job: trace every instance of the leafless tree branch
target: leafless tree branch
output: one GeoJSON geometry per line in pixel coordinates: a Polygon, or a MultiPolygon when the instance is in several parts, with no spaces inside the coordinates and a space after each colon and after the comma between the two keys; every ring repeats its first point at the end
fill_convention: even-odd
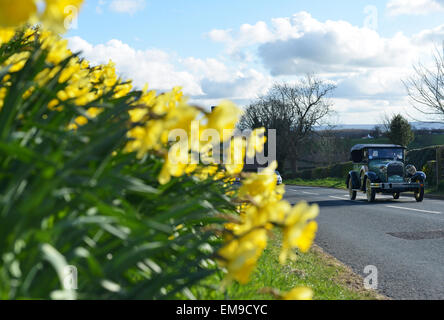
{"type": "Polygon", "coordinates": [[[414,66],[413,67],[415,74],[403,82],[414,108],[418,111],[426,115],[431,119],[428,120],[444,122],[444,44],[441,52],[437,47],[433,56],[434,62],[434,67],[427,67],[420,63],[414,66]]]}

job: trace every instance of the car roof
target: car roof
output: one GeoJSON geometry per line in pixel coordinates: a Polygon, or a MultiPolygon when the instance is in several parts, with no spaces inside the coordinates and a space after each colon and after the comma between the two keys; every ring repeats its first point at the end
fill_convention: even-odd
{"type": "Polygon", "coordinates": [[[356,151],[358,151],[370,148],[401,148],[406,149],[404,146],[392,144],[357,144],[351,148],[351,152],[356,151]]]}

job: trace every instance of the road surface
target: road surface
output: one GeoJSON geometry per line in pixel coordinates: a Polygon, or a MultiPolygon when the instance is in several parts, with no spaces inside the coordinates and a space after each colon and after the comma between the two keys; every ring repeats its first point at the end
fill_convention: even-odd
{"type": "Polygon", "coordinates": [[[348,191],[335,189],[294,186],[286,186],[286,193],[285,198],[293,204],[303,200],[313,203],[317,203],[320,207],[320,214],[317,220],[319,228],[316,238],[316,243],[329,253],[352,268],[355,272],[365,277],[370,273],[364,273],[364,267],[371,265],[377,267],[378,279],[378,291],[387,296],[396,299],[444,299],[444,201],[425,199],[423,203],[418,203],[411,197],[402,197],[398,200],[394,200],[392,196],[386,196],[377,194],[375,203],[368,203],[364,194],[358,193],[357,200],[353,201],[348,200],[348,191]]]}

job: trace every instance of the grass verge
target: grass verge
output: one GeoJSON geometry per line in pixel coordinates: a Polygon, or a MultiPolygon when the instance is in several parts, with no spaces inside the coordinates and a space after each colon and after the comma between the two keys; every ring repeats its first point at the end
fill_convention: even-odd
{"type": "Polygon", "coordinates": [[[334,178],[328,178],[320,179],[306,180],[298,178],[299,179],[289,179],[284,181],[285,185],[286,184],[292,185],[291,184],[304,186],[323,187],[346,189],[345,180],[346,179],[334,178]]]}
{"type": "Polygon", "coordinates": [[[276,298],[271,294],[269,288],[274,288],[284,292],[298,286],[306,286],[314,289],[314,300],[359,300],[388,299],[372,290],[366,290],[363,286],[363,279],[349,268],[330,255],[326,253],[319,247],[314,245],[308,253],[299,253],[296,261],[290,261],[285,265],[281,265],[278,260],[280,249],[280,236],[276,235],[271,241],[258,263],[256,270],[252,275],[250,281],[247,285],[240,285],[236,283],[231,283],[224,294],[219,290],[213,290],[221,286],[221,276],[215,276],[207,280],[207,287],[213,289],[194,293],[198,299],[267,300],[276,298]]]}

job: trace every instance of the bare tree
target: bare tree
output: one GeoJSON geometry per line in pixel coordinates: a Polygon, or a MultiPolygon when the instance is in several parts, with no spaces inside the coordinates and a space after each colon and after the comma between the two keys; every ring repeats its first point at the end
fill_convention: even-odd
{"type": "Polygon", "coordinates": [[[380,120],[381,123],[380,126],[382,133],[385,136],[387,136],[387,134],[390,130],[391,120],[396,115],[392,114],[385,113],[381,115],[380,120]]]}
{"type": "Polygon", "coordinates": [[[382,130],[383,130],[381,125],[375,125],[372,130],[371,133],[371,135],[375,138],[380,138],[382,135],[382,130]]]}
{"type": "Polygon", "coordinates": [[[257,100],[247,107],[239,125],[240,129],[252,129],[260,127],[276,130],[277,140],[276,152],[280,168],[282,169],[287,159],[291,161],[293,172],[296,172],[297,151],[300,143],[313,131],[313,127],[321,124],[323,119],[332,112],[331,103],[328,98],[330,93],[335,89],[334,85],[326,83],[312,75],[306,75],[303,79],[294,84],[285,83],[275,84],[267,94],[258,98],[257,100]]]}
{"type": "Polygon", "coordinates": [[[444,43],[441,52],[438,48],[433,56],[434,63],[434,67],[427,67],[420,63],[414,66],[415,75],[403,82],[407,90],[409,96],[413,103],[414,108],[422,113],[427,115],[434,121],[439,120],[444,122],[444,43]]]}

